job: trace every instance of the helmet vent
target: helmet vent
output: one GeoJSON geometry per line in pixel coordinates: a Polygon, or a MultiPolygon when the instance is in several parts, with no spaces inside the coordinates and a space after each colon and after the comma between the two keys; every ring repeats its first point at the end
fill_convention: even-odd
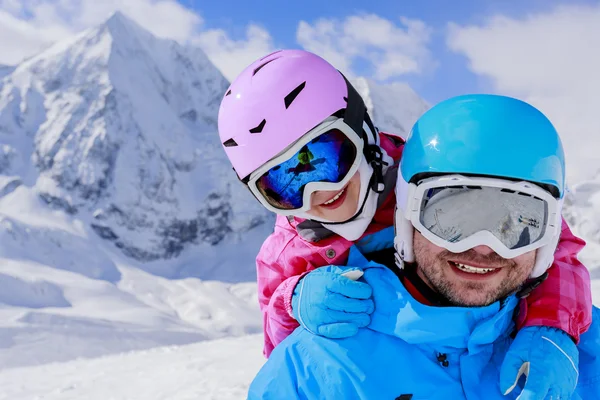
{"type": "Polygon", "coordinates": [[[282,49],[278,50],[277,50],[269,54],[268,54],[260,59],[261,60],[263,60],[267,58],[283,51],[282,49]]]}
{"type": "Polygon", "coordinates": [[[253,76],[257,74],[261,69],[271,62],[275,60],[280,57],[276,57],[276,58],[269,60],[265,62],[256,68],[253,72],[253,76]]]}
{"type": "Polygon", "coordinates": [[[285,108],[288,109],[291,104],[305,87],[306,83],[307,82],[303,82],[288,94],[284,99],[285,104],[285,108]]]}
{"type": "Polygon", "coordinates": [[[229,96],[231,93],[231,89],[229,89],[225,95],[225,96],[229,96]]]}
{"type": "Polygon", "coordinates": [[[267,120],[263,119],[260,124],[256,127],[249,130],[249,132],[254,134],[255,133],[261,133],[264,128],[266,121],[267,120]]]}
{"type": "Polygon", "coordinates": [[[237,142],[233,139],[230,139],[226,141],[222,144],[226,147],[234,147],[238,146],[237,142]]]}

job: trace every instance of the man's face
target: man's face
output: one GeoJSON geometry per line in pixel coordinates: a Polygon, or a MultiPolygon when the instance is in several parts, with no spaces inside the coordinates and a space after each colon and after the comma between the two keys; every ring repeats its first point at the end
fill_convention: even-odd
{"type": "Polygon", "coordinates": [[[453,304],[459,306],[484,306],[493,303],[518,289],[530,275],[534,267],[536,255],[535,250],[512,259],[504,259],[497,254],[487,246],[479,246],[462,253],[453,253],[432,243],[415,230],[414,239],[414,251],[419,274],[429,286],[445,297],[453,304]]]}

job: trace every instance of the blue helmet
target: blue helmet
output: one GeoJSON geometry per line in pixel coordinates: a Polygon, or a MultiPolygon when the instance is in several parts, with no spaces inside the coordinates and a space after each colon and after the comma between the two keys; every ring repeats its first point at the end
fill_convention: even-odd
{"type": "Polygon", "coordinates": [[[557,198],[562,198],[565,191],[565,162],[562,144],[556,129],[544,114],[528,103],[506,96],[482,94],[473,94],[454,97],[440,103],[429,110],[415,123],[405,145],[400,168],[403,179],[407,182],[414,181],[424,174],[450,174],[479,175],[527,181],[538,184],[550,191],[557,198]]]}
{"type": "Polygon", "coordinates": [[[511,97],[483,94],[473,94],[454,97],[437,104],[420,117],[413,127],[404,147],[396,189],[397,209],[395,217],[397,261],[400,266],[405,262],[414,262],[413,241],[414,226],[406,217],[411,187],[418,184],[423,179],[438,175],[467,175],[529,182],[539,185],[551,194],[557,200],[558,210],[555,216],[552,242],[539,248],[532,277],[538,277],[551,265],[560,234],[560,211],[565,192],[565,163],[563,147],[557,131],[545,115],[531,105],[511,97]]]}

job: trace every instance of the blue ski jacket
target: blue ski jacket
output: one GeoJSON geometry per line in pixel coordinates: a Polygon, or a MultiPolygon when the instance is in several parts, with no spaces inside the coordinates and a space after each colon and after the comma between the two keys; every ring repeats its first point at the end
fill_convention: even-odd
{"type": "MultiPolygon", "coordinates": [[[[312,334],[300,327],[279,345],[275,349],[250,386],[248,399],[336,399],[442,400],[455,399],[515,400],[521,390],[517,388],[506,397],[499,389],[499,373],[501,364],[512,340],[511,335],[514,329],[513,316],[519,299],[513,296],[485,307],[468,308],[456,307],[432,307],[419,303],[408,292],[393,271],[386,267],[367,260],[357,246],[351,249],[348,264],[353,267],[322,267],[339,273],[358,267],[364,271],[363,280],[372,286],[375,308],[370,325],[353,337],[345,339],[330,339],[312,334]]],[[[579,346],[580,358],[578,387],[572,399],[600,400],[600,310],[594,307],[592,327],[581,338],[579,346]]],[[[394,231],[385,230],[362,242],[370,248],[391,246],[394,231]]]]}

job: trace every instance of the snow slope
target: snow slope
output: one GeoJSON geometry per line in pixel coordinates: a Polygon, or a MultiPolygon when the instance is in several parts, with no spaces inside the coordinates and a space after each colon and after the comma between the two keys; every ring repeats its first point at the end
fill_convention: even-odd
{"type": "Polygon", "coordinates": [[[108,356],[91,360],[77,360],[60,364],[49,364],[26,368],[20,368],[0,371],[0,400],[30,400],[34,399],[55,400],[128,400],[132,399],[157,400],[228,400],[245,398],[249,384],[264,362],[260,349],[262,343],[260,335],[251,335],[240,338],[231,338],[177,347],[166,347],[133,353],[108,356]]]}
{"type": "MultiPolygon", "coordinates": [[[[235,338],[228,338],[181,346],[174,346],[102,357],[91,360],[76,360],[65,363],[40,365],[31,367],[0,370],[0,400],[29,400],[33,399],[60,400],[82,399],[91,400],[129,400],[133,399],[156,400],[234,400],[246,398],[248,386],[265,361],[261,353],[262,345],[262,334],[235,338]]],[[[595,304],[600,307],[600,278],[592,282],[595,304]]]]}

